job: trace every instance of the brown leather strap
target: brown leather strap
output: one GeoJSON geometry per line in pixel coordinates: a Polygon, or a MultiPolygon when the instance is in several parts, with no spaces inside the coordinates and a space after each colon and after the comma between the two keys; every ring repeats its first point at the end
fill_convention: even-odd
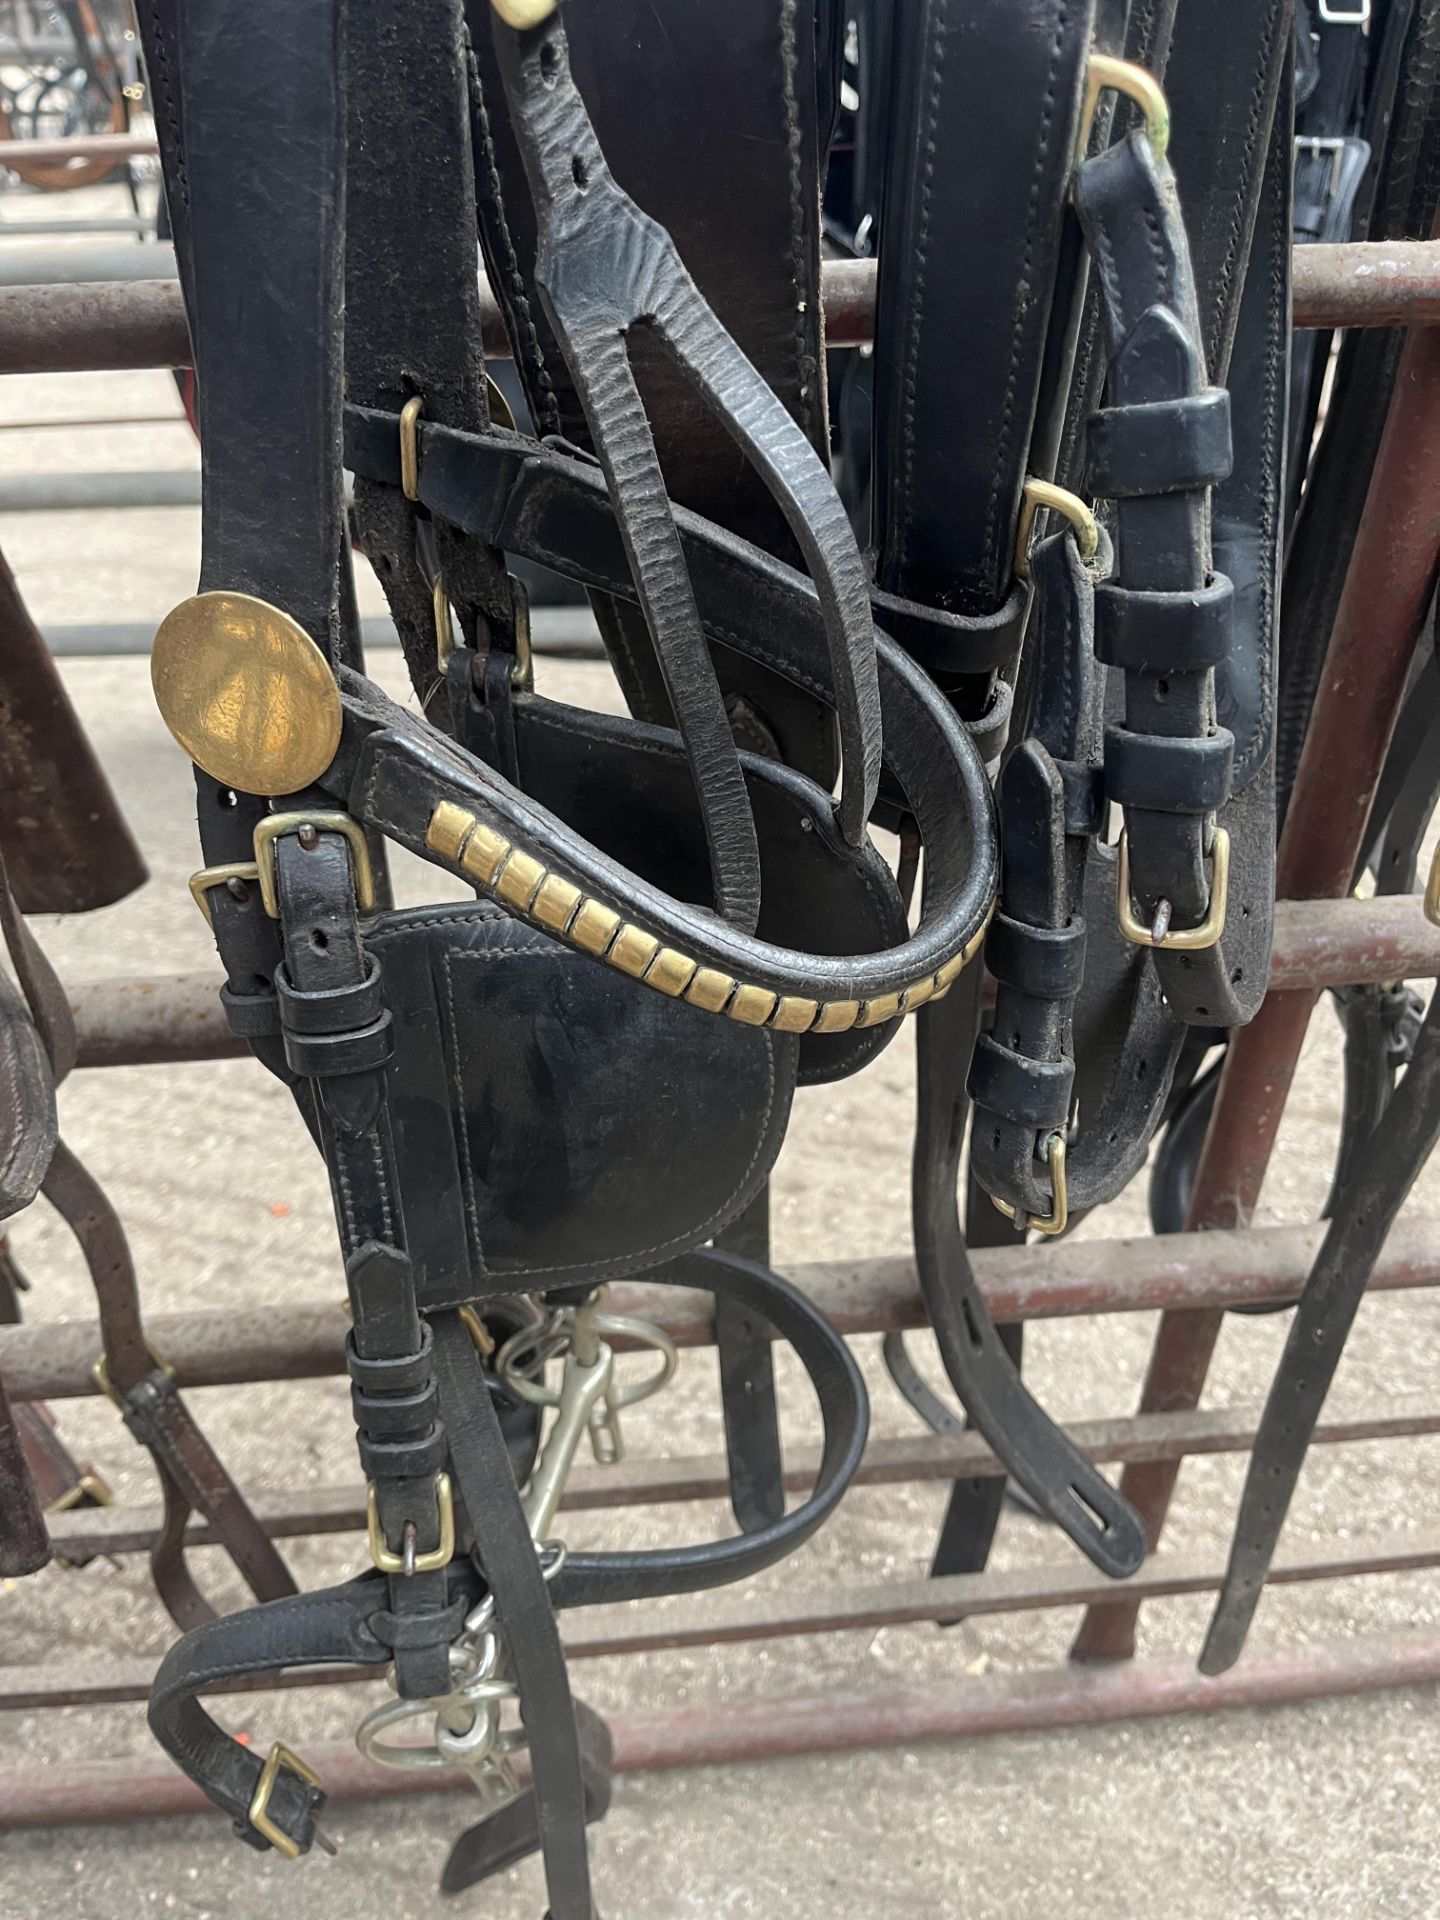
{"type": "Polygon", "coordinates": [[[167,1516],[152,1554],[152,1570],[162,1599],[178,1624],[187,1628],[214,1616],[186,1570],[183,1555],[184,1527],[191,1510],[205,1514],[256,1597],[268,1601],[297,1591],[282,1559],[188,1410],[161,1359],[152,1353],[145,1339],[134,1266],[121,1224],[102,1189],[63,1141],[59,1143],[42,1189],[81,1243],[95,1289],[100,1320],[106,1380],[130,1431],[150,1450],[161,1479],[167,1516]]]}

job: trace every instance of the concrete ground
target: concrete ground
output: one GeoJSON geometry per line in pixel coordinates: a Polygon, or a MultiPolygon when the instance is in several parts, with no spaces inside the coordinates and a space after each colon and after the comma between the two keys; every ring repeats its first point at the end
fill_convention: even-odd
{"type": "MultiPolygon", "coordinates": [[[[1432,1916],[1440,1911],[1440,1854],[1434,1809],[1440,1730],[1431,1689],[1304,1706],[624,1779],[593,1848],[600,1909],[614,1920],[749,1916],[860,1920],[882,1913],[975,1920],[1269,1920],[1269,1916],[1432,1916]]],[[[148,1304],[156,1311],[331,1298],[341,1291],[323,1172],[281,1090],[249,1062],[78,1074],[60,1096],[64,1132],[110,1190],[131,1232],[148,1304]]],[[[236,1845],[217,1817],[0,1837],[0,1920],[169,1913],[205,1920],[263,1912],[318,1920],[438,1914],[437,1868],[468,1807],[452,1796],[334,1811],[340,1858],[291,1866],[236,1845]]],[[[120,906],[37,929],[67,980],[205,967],[214,956],[184,884],[197,859],[188,768],[155,714],[143,659],[69,661],[63,672],[152,867],[151,884],[120,906]]],[[[964,1687],[970,1676],[1061,1662],[1077,1621],[1074,1611],[972,1621],[957,1630],[898,1629],[584,1665],[576,1685],[599,1708],[635,1710],[892,1685],[964,1687]]],[[[774,1186],[777,1261],[890,1252],[906,1246],[912,1052],[904,1034],[858,1082],[802,1093],[774,1186]]],[[[157,619],[196,582],[198,513],[170,509],[0,515],[0,541],[42,626],[157,619]]],[[[160,373],[0,382],[0,472],[178,469],[195,459],[170,380],[160,373]],[[173,425],[9,429],[9,422],[163,414],[173,425]]],[[[51,1571],[0,1594],[1,1664],[158,1657],[173,1636],[139,1562],[51,1571]]],[[[345,1386],[337,1380],[195,1393],[195,1411],[247,1490],[356,1479],[345,1386]]],[[[1291,1547],[1440,1526],[1440,1440],[1319,1449],[1308,1465],[1286,1534],[1291,1547]]],[[[765,1592],[922,1574],[945,1497],[937,1485],[856,1490],[823,1536],[763,1581],[765,1592]]],[[[1027,1365],[1045,1402],[1066,1418],[1132,1408],[1154,1323],[1110,1319],[1040,1325],[1027,1342],[1027,1365]]],[[[1425,1397],[1440,1349],[1440,1299],[1422,1292],[1367,1303],[1329,1404],[1340,1417],[1425,1397]]],[[[1261,1608],[1254,1649],[1435,1625],[1433,1576],[1392,1576],[1274,1591],[1261,1608]]],[[[1339,1088],[1335,1022],[1320,1010],[1261,1211],[1268,1222],[1312,1220],[1326,1191],[1339,1088]]],[[[140,1707],[0,1716],[0,1768],[151,1752],[140,1707]]],[[[631,1456],[716,1450],[720,1434],[710,1356],[688,1353],[672,1389],[630,1418],[631,1456]]],[[[221,1705],[227,1724],[299,1747],[346,1737],[379,1688],[253,1696],[221,1705]]],[[[89,1287],[64,1229],[42,1203],[14,1226],[36,1320],[92,1317],[89,1287]]],[[[1244,1463],[1213,1458],[1187,1464],[1170,1538],[1177,1548],[1224,1551],[1244,1463]]],[[[1284,1316],[1230,1321],[1213,1373],[1213,1404],[1258,1404],[1284,1338],[1284,1316]]],[[[65,1436],[132,1503],[153,1497],[152,1474],[104,1403],[64,1406],[65,1436]]],[[[697,1538],[726,1526],[720,1508],[577,1515],[565,1530],[575,1545],[697,1538]]],[[[1143,1652],[1194,1656],[1209,1604],[1202,1598],[1151,1604],[1143,1620],[1143,1652]]],[[[528,1862],[467,1901],[493,1920],[533,1920],[543,1907],[539,1869],[528,1862]]],[[[361,1543],[349,1536],[296,1544],[289,1557],[302,1584],[319,1585],[357,1568],[361,1543]]],[[[1065,1549],[1032,1521],[1008,1516],[997,1553],[1003,1566],[1055,1562],[1065,1549]]],[[[541,662],[541,689],[599,705],[615,700],[604,668],[541,662]]],[[[861,1343],[879,1434],[914,1431],[867,1341],[861,1343]]],[[[1084,1234],[1144,1231],[1139,1183],[1084,1234]]],[[[804,1396],[786,1392],[786,1433],[801,1441],[814,1430],[804,1396]]],[[[1440,1178],[1429,1173],[1409,1204],[1421,1217],[1440,1215],[1440,1178]]],[[[200,1563],[218,1598],[239,1598],[210,1553],[200,1563]]],[[[397,654],[377,655],[376,674],[397,690],[397,654]]],[[[434,877],[407,869],[405,898],[434,877]]],[[[362,610],[383,611],[367,579],[362,610]]]]}

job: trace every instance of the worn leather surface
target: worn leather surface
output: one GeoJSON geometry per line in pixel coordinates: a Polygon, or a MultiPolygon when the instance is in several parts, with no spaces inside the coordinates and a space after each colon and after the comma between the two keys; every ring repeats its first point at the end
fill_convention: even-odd
{"type": "Polygon", "coordinates": [[[821,458],[700,297],[667,234],[620,191],[608,168],[566,64],[565,39],[557,18],[527,39],[497,27],[496,44],[511,114],[520,123],[526,171],[538,218],[536,289],[564,351],[611,492],[639,602],[644,609],[705,812],[718,910],[740,923],[753,918],[753,828],[748,852],[741,834],[747,820],[731,738],[647,421],[629,364],[626,338],[637,324],[658,341],[735,440],[782,511],[818,590],[830,662],[842,761],[838,815],[846,838],[857,844],[874,801],[880,758],[879,713],[865,572],[842,504],[821,458]]]}
{"type": "Polygon", "coordinates": [[[7,975],[0,970],[0,1220],[26,1208],[38,1192],[56,1146],[58,1130],[52,1069],[27,1003],[7,975]]]}
{"type": "Polygon", "coordinates": [[[978,7],[955,0],[921,0],[896,10],[884,115],[886,175],[880,229],[874,357],[875,444],[872,477],[872,528],[879,585],[886,591],[956,613],[990,614],[1009,597],[1021,485],[1025,476],[1067,217],[1066,203],[1095,8],[1069,0],[1017,0],[1003,7],[978,7]]]}
{"type": "MultiPolygon", "coordinates": [[[[617,861],[667,893],[704,908],[710,899],[703,841],[685,759],[673,732],[526,696],[513,703],[520,786],[617,861]],[[638,807],[634,796],[643,790],[646,806],[638,807]]],[[[758,934],[776,945],[833,953],[890,947],[905,938],[906,922],[894,876],[869,839],[854,849],[821,830],[827,810],[806,778],[761,756],[742,754],[741,762],[757,827],[762,881],[758,934]]],[[[799,1085],[844,1078],[874,1058],[895,1037],[895,1022],[846,1034],[805,1034],[799,1042],[799,1085]]]]}
{"type": "Polygon", "coordinates": [[[795,1042],[675,1004],[484,903],[410,910],[366,928],[366,947],[381,960],[396,1040],[388,1069],[388,1089],[417,1299],[427,1310],[497,1293],[595,1281],[657,1265],[708,1240],[763,1182],[780,1148],[794,1084],[795,1042]]]}
{"type": "Polygon", "coordinates": [[[38,1571],[50,1562],[51,1552],[47,1529],[39,1498],[13,1408],[0,1377],[0,1578],[17,1579],[38,1571]]]}
{"type": "MultiPolygon", "coordinates": [[[[614,178],[670,234],[687,269],[724,326],[821,456],[827,448],[822,312],[819,300],[820,182],[826,115],[816,96],[830,84],[820,40],[838,37],[831,0],[814,9],[790,0],[741,0],[718,11],[705,0],[617,0],[603,9],[571,8],[565,22],[575,77],[614,178]]],[[[481,161],[481,234],[489,271],[518,345],[517,364],[537,428],[587,448],[591,440],[576,388],[535,290],[536,222],[493,56],[487,0],[472,0],[469,9],[482,84],[475,138],[481,161]]],[[[656,342],[639,329],[628,346],[670,497],[792,563],[795,543],[782,514],[721,423],[656,342]]],[[[748,660],[716,656],[725,705],[739,744],[774,754],[829,786],[836,767],[834,720],[815,700],[748,660]]],[[[673,724],[673,710],[652,640],[637,609],[597,594],[596,612],[632,712],[659,725],[673,724]]]]}

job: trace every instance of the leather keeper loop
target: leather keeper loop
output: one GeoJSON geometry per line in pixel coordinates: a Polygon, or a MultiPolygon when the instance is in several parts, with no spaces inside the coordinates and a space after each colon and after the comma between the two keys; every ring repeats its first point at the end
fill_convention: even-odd
{"type": "Polygon", "coordinates": [[[363,1432],[357,1433],[357,1444],[363,1470],[367,1478],[376,1481],[403,1479],[432,1479],[435,1474],[444,1470],[448,1459],[448,1438],[444,1425],[437,1422],[430,1432],[411,1440],[397,1439],[372,1439],[363,1432]]]}
{"type": "Polygon", "coordinates": [[[1028,593],[1017,583],[1000,609],[991,615],[971,616],[951,612],[871,588],[872,611],[877,625],[901,646],[912,659],[934,677],[983,675],[1008,664],[1018,650],[1028,609],[1028,593]]]}
{"type": "Polygon", "coordinates": [[[1106,800],[1102,768],[1084,762],[1055,760],[1053,764],[1060,778],[1063,795],[1063,828],[1067,836],[1091,838],[1100,832],[1104,822],[1106,800]]]}
{"type": "Polygon", "coordinates": [[[1202,738],[1135,733],[1120,727],[1108,727],[1105,736],[1105,781],[1108,798],[1128,810],[1200,816],[1217,810],[1229,799],[1234,738],[1226,728],[1202,738]]]}
{"type": "Polygon", "coordinates": [[[975,1106],[1020,1126],[1038,1130],[1062,1128],[1068,1124],[1074,1069],[1072,1061],[1045,1062],[1024,1057],[998,1042],[991,1034],[983,1033],[977,1038],[967,1086],[975,1106]]]}
{"type": "Polygon", "coordinates": [[[353,1075],[383,1068],[392,1050],[393,1042],[391,1015],[386,1010],[374,1024],[357,1032],[326,1034],[298,1034],[285,1029],[284,1040],[287,1063],[297,1075],[311,1079],[353,1075]]]}
{"type": "Polygon", "coordinates": [[[385,1012],[380,961],[372,954],[366,954],[367,970],[364,980],[322,991],[303,992],[294,988],[283,963],[276,971],[275,984],[286,1034],[319,1035],[345,1034],[377,1024],[385,1012]]]}
{"type": "Polygon", "coordinates": [[[364,1393],[352,1385],[352,1406],[356,1426],[371,1439],[384,1439],[407,1434],[428,1436],[438,1416],[437,1392],[432,1380],[409,1394],[383,1397],[364,1393]]]}
{"type": "Polygon", "coordinates": [[[1233,615],[1233,586],[1225,575],[1215,575],[1204,589],[1187,593],[1145,592],[1107,582],[1095,588],[1094,651],[1101,663],[1126,671],[1155,674],[1197,672],[1221,666],[1229,653],[1233,615]]]}
{"type": "Polygon", "coordinates": [[[432,1374],[432,1336],[429,1322],[422,1322],[422,1342],[418,1351],[409,1355],[371,1359],[362,1359],[355,1350],[353,1329],[347,1336],[346,1349],[347,1367],[353,1386],[363,1392],[401,1393],[426,1385],[432,1374]]]}
{"type": "Polygon", "coordinates": [[[1196,394],[1104,409],[1090,417],[1086,441],[1086,483],[1089,493],[1107,498],[1141,497],[1200,490],[1227,479],[1233,465],[1228,391],[1221,388],[1206,388],[1196,394]]]}
{"type": "Polygon", "coordinates": [[[387,1609],[380,1609],[368,1617],[366,1625],[373,1638],[394,1649],[407,1649],[437,1645],[447,1645],[458,1637],[469,1609],[469,1597],[463,1596],[442,1609],[426,1609],[400,1615],[387,1609]]]}
{"type": "Polygon", "coordinates": [[[987,934],[984,951],[985,964],[997,982],[1041,999],[1058,1000],[1078,994],[1084,975],[1086,932],[1084,919],[1078,916],[1069,927],[1058,929],[1034,927],[998,912],[987,934]]]}
{"type": "Polygon", "coordinates": [[[278,999],[274,992],[239,994],[227,985],[221,987],[219,997],[231,1030],[237,1036],[248,1039],[274,1036],[280,1032],[281,1022],[278,999]]]}

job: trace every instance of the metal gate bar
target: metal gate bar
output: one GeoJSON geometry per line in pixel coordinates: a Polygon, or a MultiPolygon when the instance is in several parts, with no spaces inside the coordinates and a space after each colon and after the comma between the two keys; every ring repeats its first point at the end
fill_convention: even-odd
{"type": "MultiPolygon", "coordinates": [[[[70,278],[64,283],[0,285],[0,374],[187,366],[192,358],[180,289],[174,278],[149,278],[73,280],[85,267],[70,249],[58,264],[70,278]]],[[[1440,244],[1433,242],[1320,244],[1298,247],[1293,254],[1293,315],[1296,326],[1324,329],[1440,322],[1440,244]]],[[[827,343],[833,347],[864,346],[872,339],[877,263],[863,260],[824,262],[822,285],[827,343]]],[[[503,317],[490,289],[482,286],[481,325],[485,356],[493,360],[512,357],[503,317]]],[[[126,256],[132,277],[145,267],[126,256]]]]}
{"type": "MultiPolygon", "coordinates": [[[[1066,1429],[1070,1439],[1091,1461],[1107,1464],[1248,1452],[1253,1444],[1260,1409],[1228,1409],[1074,1422],[1066,1429]]],[[[576,1512],[729,1498],[729,1465],[723,1455],[627,1461],[605,1469],[575,1468],[561,1498],[561,1511],[576,1512]]],[[[998,1476],[1005,1469],[977,1433],[948,1436],[925,1434],[871,1439],[852,1486],[878,1486],[998,1476]]],[[[163,1515],[160,1507],[114,1505],[71,1509],[49,1516],[51,1548],[61,1559],[148,1553],[160,1533],[163,1515]]],[[[256,1494],[249,1503],[268,1534],[276,1539],[365,1530],[366,1500],[364,1483],[256,1494]]],[[[1374,1417],[1326,1422],[1316,1429],[1311,1445],[1334,1445],[1418,1437],[1440,1432],[1440,1411],[1417,1408],[1374,1417]]],[[[788,1493],[807,1493],[819,1473],[819,1454],[814,1448],[788,1448],[783,1482],[788,1493]]],[[[186,1548],[219,1543],[216,1531],[204,1517],[194,1517],[186,1529],[186,1548]]]]}
{"type": "MultiPolygon", "coordinates": [[[[1440,929],[1425,919],[1418,900],[1404,895],[1365,900],[1287,901],[1278,903],[1268,985],[1273,991],[1433,977],[1440,973],[1440,929]]],[[[80,983],[69,989],[77,1029],[78,1063],[81,1067],[173,1063],[245,1056],[246,1046],[230,1030],[219,1001],[220,975],[200,972],[80,983]]]]}
{"type": "MultiPolygon", "coordinates": [[[[1115,1584],[1084,1562],[1073,1558],[1063,1564],[880,1583],[869,1587],[835,1587],[763,1596],[704,1596],[703,1604],[648,1614],[616,1607],[561,1617],[567,1659],[577,1661],[689,1650],[775,1639],[955,1622],[970,1617],[1053,1610],[1091,1603],[1115,1584]]],[[[156,1669],[153,1660],[109,1661],[95,1667],[0,1668],[0,1711],[130,1703],[147,1700],[156,1669]]],[[[1376,1575],[1428,1571],[1440,1564],[1440,1534],[1355,1543],[1317,1558],[1280,1554],[1268,1579],[1275,1586],[1376,1575]]],[[[1150,1600],[1217,1592],[1224,1578],[1223,1560],[1195,1555],[1157,1555],[1124,1582],[1127,1593],[1150,1600]]],[[[242,1684],[218,1686],[214,1692],[289,1690],[314,1685],[374,1684],[382,1677],[374,1667],[348,1666],[246,1676],[242,1684]]]]}
{"type": "MultiPolygon", "coordinates": [[[[972,1250],[972,1258],[983,1299],[999,1323],[1179,1308],[1189,1310],[1290,1302],[1298,1297],[1324,1231],[1318,1225],[1066,1243],[1062,1260],[1044,1245],[972,1250]]],[[[146,1316],[147,1333],[183,1388],[343,1375],[347,1318],[338,1301],[146,1316]]],[[[912,1259],[894,1256],[843,1262],[795,1263],[787,1274],[846,1337],[926,1325],[912,1259]]],[[[0,1327],[0,1368],[13,1401],[58,1400],[98,1394],[91,1371],[101,1350],[98,1323],[77,1321],[0,1327]]],[[[610,1310],[655,1321],[682,1348],[714,1344],[713,1323],[708,1295],[628,1280],[611,1285],[610,1310]]],[[[1369,1283],[1373,1293],[1440,1286],[1440,1239],[1433,1222],[1401,1220],[1391,1235],[1369,1283]]]]}
{"type": "MultiPolygon", "coordinates": [[[[1440,1633],[1323,1643],[1251,1656],[1222,1676],[1204,1679],[1189,1660],[1134,1662],[1110,1669],[1061,1668],[968,1677],[963,1685],[910,1690],[840,1692],[611,1717],[616,1773],[646,1773],[842,1751],[910,1746],[921,1742],[1051,1730],[1243,1707],[1274,1706],[1433,1683],[1440,1679],[1440,1633]]],[[[167,1818],[215,1811],[195,1786],[162,1758],[150,1757],[0,1770],[0,1829],[167,1818]]],[[[466,1776],[376,1767],[347,1742],[305,1750],[323,1777],[330,1802],[391,1799],[441,1791],[474,1792],[466,1776]]]]}

